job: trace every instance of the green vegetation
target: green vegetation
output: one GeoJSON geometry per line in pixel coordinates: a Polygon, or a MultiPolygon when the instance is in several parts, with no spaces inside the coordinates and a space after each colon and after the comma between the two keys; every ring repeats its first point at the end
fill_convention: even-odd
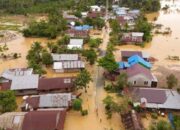
{"type": "Polygon", "coordinates": [[[161,120],[156,123],[158,124],[154,124],[150,125],[150,126],[149,130],[172,130],[172,128],[170,124],[170,123],[167,122],[163,120],[161,120]]]}
{"type": "Polygon", "coordinates": [[[78,111],[82,110],[82,100],[77,98],[78,99],[73,100],[72,105],[73,110],[78,111]]]}
{"type": "Polygon", "coordinates": [[[36,74],[40,74],[41,75],[46,73],[44,69],[42,67],[43,63],[44,65],[48,65],[52,64],[52,58],[50,53],[41,46],[41,43],[37,42],[35,42],[31,47],[31,48],[28,52],[28,56],[27,54],[26,58],[28,61],[28,65],[30,68],[34,68],[33,69],[36,74]]]}
{"type": "Polygon", "coordinates": [[[43,20],[39,22],[34,21],[30,23],[30,24],[28,28],[23,30],[23,33],[25,37],[47,37],[52,39],[57,37],[58,35],[59,34],[65,30],[66,30],[66,25],[67,25],[66,21],[63,17],[59,11],[55,10],[51,10],[50,14],[49,12],[49,17],[47,21],[43,21],[43,20]]]}
{"type": "Polygon", "coordinates": [[[87,24],[93,26],[95,28],[100,29],[105,26],[105,21],[101,18],[100,17],[94,18],[90,18],[88,17],[84,19],[84,24],[87,24]]]}
{"type": "Polygon", "coordinates": [[[143,40],[146,42],[148,42],[152,40],[151,29],[152,31],[152,25],[150,23],[149,24],[147,20],[144,16],[140,16],[137,20],[136,22],[135,29],[136,32],[143,32],[144,33],[143,40]]]}
{"type": "Polygon", "coordinates": [[[166,82],[169,89],[171,89],[177,85],[178,84],[178,80],[175,76],[174,74],[170,74],[170,75],[166,77],[167,82],[166,80],[166,82]]]}
{"type": "Polygon", "coordinates": [[[12,91],[1,91],[0,94],[0,100],[1,98],[0,103],[0,113],[10,112],[16,110],[17,106],[16,102],[16,98],[14,92],[12,91]]]}
{"type": "Polygon", "coordinates": [[[88,110],[87,109],[85,110],[81,110],[81,115],[83,116],[88,115],[88,110]]]}
{"type": "Polygon", "coordinates": [[[95,62],[97,58],[97,54],[96,53],[93,49],[88,49],[90,50],[84,50],[82,53],[83,56],[86,57],[87,61],[89,61],[90,65],[93,65],[95,62]]]}
{"type": "Polygon", "coordinates": [[[108,52],[106,55],[98,60],[98,65],[102,67],[108,71],[108,72],[112,72],[116,70],[117,68],[118,70],[118,65],[115,60],[114,56],[112,52],[108,52]]]}
{"type": "Polygon", "coordinates": [[[97,39],[90,38],[88,44],[91,48],[98,48],[101,43],[102,43],[102,39],[100,38],[95,38],[97,39]]]}
{"type": "Polygon", "coordinates": [[[92,79],[91,80],[91,76],[89,72],[85,69],[81,71],[77,76],[75,81],[74,82],[74,83],[78,90],[79,89],[85,89],[85,92],[87,92],[87,89],[88,85],[92,79]]]}
{"type": "Polygon", "coordinates": [[[180,116],[179,115],[175,115],[174,118],[174,122],[175,130],[179,130],[180,128],[180,116]]]}
{"type": "MultiPolygon", "coordinates": [[[[16,25],[5,25],[1,24],[0,26],[0,30],[8,30],[19,31],[19,28],[22,26],[16,25]]],[[[1,37],[1,36],[0,35],[0,37],[1,37]]]]}
{"type": "Polygon", "coordinates": [[[152,114],[151,112],[151,116],[153,119],[157,119],[158,118],[158,114],[154,112],[152,114]]]}
{"type": "Polygon", "coordinates": [[[121,1],[120,5],[123,6],[124,6],[136,9],[140,9],[146,12],[155,12],[159,10],[160,8],[160,0],[121,0],[121,1]]]}
{"type": "Polygon", "coordinates": [[[107,117],[107,119],[110,119],[112,117],[112,113],[114,112],[118,112],[118,114],[121,110],[120,107],[117,103],[113,101],[113,97],[108,95],[109,96],[107,96],[103,99],[103,103],[105,106],[107,117]]]}
{"type": "Polygon", "coordinates": [[[122,90],[124,90],[122,89],[128,86],[128,77],[126,73],[122,73],[118,76],[117,80],[116,89],[118,92],[122,90]]]}

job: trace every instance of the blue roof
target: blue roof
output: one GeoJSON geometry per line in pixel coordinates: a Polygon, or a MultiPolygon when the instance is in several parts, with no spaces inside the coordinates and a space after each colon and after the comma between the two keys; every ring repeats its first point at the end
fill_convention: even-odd
{"type": "Polygon", "coordinates": [[[144,59],[137,55],[135,55],[131,56],[129,59],[128,57],[128,62],[131,66],[138,63],[144,66],[145,67],[150,69],[152,66],[149,62],[145,61],[144,59]]]}
{"type": "Polygon", "coordinates": [[[87,25],[84,25],[80,26],[75,26],[74,29],[77,30],[88,30],[93,28],[93,26],[87,25]]]}
{"type": "Polygon", "coordinates": [[[131,66],[126,62],[117,62],[119,66],[120,69],[129,68],[131,66]]]}

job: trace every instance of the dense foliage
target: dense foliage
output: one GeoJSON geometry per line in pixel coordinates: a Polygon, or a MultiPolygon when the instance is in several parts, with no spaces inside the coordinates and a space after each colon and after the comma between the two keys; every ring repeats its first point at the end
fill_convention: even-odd
{"type": "Polygon", "coordinates": [[[159,10],[160,8],[160,0],[121,0],[121,1],[120,5],[123,6],[121,5],[136,9],[142,9],[143,11],[150,12],[154,12],[159,10]]]}
{"type": "Polygon", "coordinates": [[[56,10],[51,10],[51,12],[50,13],[47,21],[41,20],[43,21],[38,22],[34,21],[29,24],[29,27],[23,30],[23,33],[25,37],[47,37],[53,39],[51,38],[56,38],[58,34],[65,30],[66,30],[66,25],[67,25],[66,21],[61,14],[61,13],[56,10]]]}
{"type": "Polygon", "coordinates": [[[167,76],[166,79],[168,81],[166,81],[168,88],[172,89],[174,87],[178,84],[178,80],[175,76],[174,74],[171,74],[167,76]]]}
{"type": "Polygon", "coordinates": [[[28,56],[27,54],[26,58],[28,61],[28,65],[30,68],[34,68],[33,69],[36,74],[40,74],[41,75],[45,73],[45,71],[42,67],[42,65],[48,65],[52,64],[52,58],[50,54],[47,50],[43,49],[43,46],[42,48],[41,43],[37,42],[35,42],[31,47],[31,48],[28,52],[28,56]]]}
{"type": "Polygon", "coordinates": [[[73,100],[72,104],[72,108],[76,111],[78,111],[82,110],[82,100],[77,98],[78,99],[73,100]]]}
{"type": "Polygon", "coordinates": [[[1,92],[0,93],[0,113],[10,112],[15,110],[17,108],[16,99],[15,95],[13,91],[3,91],[1,92]]]}
{"type": "Polygon", "coordinates": [[[161,120],[156,123],[158,124],[154,124],[150,125],[150,130],[172,130],[172,128],[170,124],[170,123],[167,122],[163,120],[161,120]]]}
{"type": "Polygon", "coordinates": [[[174,117],[174,122],[175,130],[179,130],[180,128],[180,116],[176,115],[174,117]]]}
{"type": "Polygon", "coordinates": [[[84,50],[82,54],[85,58],[86,56],[87,61],[89,61],[90,65],[93,65],[95,62],[97,58],[97,54],[96,53],[93,49],[88,49],[90,50],[84,50]]]}
{"type": "Polygon", "coordinates": [[[85,92],[87,92],[87,89],[88,85],[92,79],[91,80],[91,76],[89,72],[85,69],[81,71],[77,76],[75,81],[74,82],[74,83],[78,90],[79,89],[85,89],[85,92]]]}

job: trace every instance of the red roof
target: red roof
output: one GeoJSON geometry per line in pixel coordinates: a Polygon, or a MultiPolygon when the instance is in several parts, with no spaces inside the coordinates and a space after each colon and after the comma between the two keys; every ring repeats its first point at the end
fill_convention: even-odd
{"type": "Polygon", "coordinates": [[[87,37],[89,32],[85,30],[80,30],[70,29],[66,31],[69,35],[73,35],[75,37],[87,37]]]}
{"type": "Polygon", "coordinates": [[[11,83],[10,82],[6,82],[1,84],[0,85],[0,90],[9,90],[11,86],[11,83]]]}
{"type": "Polygon", "coordinates": [[[128,77],[132,77],[139,74],[142,74],[151,80],[152,78],[153,80],[153,77],[151,71],[148,69],[139,64],[136,64],[132,66],[127,69],[126,72],[128,76],[128,77]]]}
{"type": "Polygon", "coordinates": [[[134,55],[138,55],[138,56],[142,57],[142,52],[140,51],[121,51],[121,56],[124,57],[130,57],[134,55]]]}
{"type": "Polygon", "coordinates": [[[33,108],[38,108],[39,106],[39,101],[40,97],[35,97],[31,98],[33,97],[29,97],[26,99],[26,103],[27,103],[33,108]]]}
{"type": "Polygon", "coordinates": [[[64,129],[64,125],[66,113],[66,111],[62,110],[64,111],[35,111],[29,112],[26,114],[25,115],[24,120],[22,126],[22,130],[62,130],[64,129]]]}
{"type": "Polygon", "coordinates": [[[57,78],[40,78],[39,81],[38,90],[55,90],[66,89],[66,88],[68,89],[74,87],[74,83],[73,82],[74,78],[72,77],[59,77],[57,78]],[[65,80],[70,80],[70,82],[65,82],[65,80]]]}

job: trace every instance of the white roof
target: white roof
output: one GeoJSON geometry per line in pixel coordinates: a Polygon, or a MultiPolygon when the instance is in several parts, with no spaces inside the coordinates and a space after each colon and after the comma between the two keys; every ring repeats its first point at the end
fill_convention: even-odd
{"type": "Polygon", "coordinates": [[[132,36],[137,37],[142,37],[144,34],[145,33],[139,32],[132,32],[132,36]]]}
{"type": "Polygon", "coordinates": [[[71,100],[71,93],[63,93],[59,94],[52,94],[40,95],[39,103],[39,107],[68,107],[71,100]]]}
{"type": "Polygon", "coordinates": [[[78,60],[78,54],[52,54],[53,61],[71,61],[78,60]]]}
{"type": "Polygon", "coordinates": [[[70,41],[69,45],[81,45],[82,47],[83,43],[83,39],[70,39],[70,41]]]}
{"type": "Polygon", "coordinates": [[[82,45],[68,45],[67,48],[70,49],[82,49],[83,48],[82,45]]]}
{"type": "Polygon", "coordinates": [[[75,69],[78,68],[76,69],[80,68],[84,68],[85,67],[85,63],[82,61],[66,61],[62,62],[54,62],[53,67],[53,69],[57,70],[58,69],[75,69]]]}
{"type": "Polygon", "coordinates": [[[142,52],[142,57],[145,58],[149,58],[150,56],[150,54],[146,52],[142,52]]]}
{"type": "Polygon", "coordinates": [[[11,85],[11,90],[21,90],[30,89],[34,89],[38,88],[39,75],[32,74],[34,75],[19,76],[13,77],[11,85]]]}
{"type": "Polygon", "coordinates": [[[27,68],[17,68],[15,69],[10,69],[6,70],[2,73],[2,77],[6,79],[10,80],[14,79],[12,78],[16,76],[20,76],[31,75],[33,73],[33,69],[31,68],[25,69],[27,68]]]}
{"type": "Polygon", "coordinates": [[[92,8],[101,8],[97,5],[91,5],[93,6],[89,6],[92,8]]]}

